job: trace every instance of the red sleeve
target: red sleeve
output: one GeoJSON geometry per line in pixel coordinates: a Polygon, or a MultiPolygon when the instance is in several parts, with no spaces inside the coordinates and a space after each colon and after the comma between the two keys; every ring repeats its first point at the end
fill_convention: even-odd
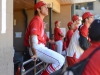
{"type": "Polygon", "coordinates": [[[57,30],[60,35],[62,34],[62,31],[59,29],[57,30]]]}
{"type": "Polygon", "coordinates": [[[30,23],[30,35],[38,35],[39,31],[38,32],[39,26],[39,22],[37,22],[36,20],[30,23]]]}
{"type": "Polygon", "coordinates": [[[70,31],[68,35],[68,38],[70,42],[72,36],[74,32],[72,31],[70,31]]]}
{"type": "Polygon", "coordinates": [[[80,30],[80,34],[84,36],[85,37],[89,36],[88,35],[88,27],[85,25],[83,25],[80,30]]]}

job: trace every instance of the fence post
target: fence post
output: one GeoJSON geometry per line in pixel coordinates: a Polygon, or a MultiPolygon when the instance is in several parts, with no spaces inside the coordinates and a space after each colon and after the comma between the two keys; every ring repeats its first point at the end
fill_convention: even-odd
{"type": "MultiPolygon", "coordinates": [[[[34,69],[34,75],[36,74],[36,66],[34,69]]],[[[36,65],[36,61],[34,61],[34,67],[36,65]]]]}

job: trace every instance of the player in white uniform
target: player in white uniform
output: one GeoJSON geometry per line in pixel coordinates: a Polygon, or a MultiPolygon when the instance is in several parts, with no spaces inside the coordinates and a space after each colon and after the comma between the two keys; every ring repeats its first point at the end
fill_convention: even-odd
{"type": "Polygon", "coordinates": [[[31,56],[36,62],[37,57],[38,58],[45,62],[50,64],[46,69],[46,71],[45,69],[41,75],[48,75],[56,71],[57,70],[59,70],[63,65],[65,61],[65,58],[60,54],[52,50],[47,48],[46,46],[45,48],[44,41],[45,41],[44,36],[44,28],[43,21],[44,17],[48,15],[48,9],[46,3],[45,3],[42,1],[38,2],[35,6],[35,10],[38,12],[37,16],[34,17],[31,21],[27,29],[25,36],[24,44],[28,47],[29,47],[29,51],[31,52],[31,56]]]}

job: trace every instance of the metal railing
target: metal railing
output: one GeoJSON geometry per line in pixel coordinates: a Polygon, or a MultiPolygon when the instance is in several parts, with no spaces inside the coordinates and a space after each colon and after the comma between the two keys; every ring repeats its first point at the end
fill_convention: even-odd
{"type": "Polygon", "coordinates": [[[25,75],[34,70],[34,75],[37,75],[45,69],[47,65],[44,65],[46,64],[42,61],[37,64],[35,63],[37,62],[32,60],[34,59],[30,59],[22,63],[21,68],[21,75],[25,75]],[[27,70],[23,73],[22,72],[24,66],[29,63],[33,61],[34,62],[34,66],[27,70]],[[38,66],[40,65],[43,64],[43,68],[38,71],[39,72],[36,71],[38,66]]]}

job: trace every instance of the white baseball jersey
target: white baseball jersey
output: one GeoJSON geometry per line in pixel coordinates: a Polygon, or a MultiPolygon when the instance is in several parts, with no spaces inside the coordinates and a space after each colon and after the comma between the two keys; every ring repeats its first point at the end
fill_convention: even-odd
{"type": "Polygon", "coordinates": [[[67,49],[67,56],[72,57],[73,57],[74,53],[76,53],[76,57],[77,59],[83,54],[84,50],[80,47],[79,43],[79,39],[80,35],[79,34],[79,30],[77,29],[72,36],[71,40],[67,49]]]}

